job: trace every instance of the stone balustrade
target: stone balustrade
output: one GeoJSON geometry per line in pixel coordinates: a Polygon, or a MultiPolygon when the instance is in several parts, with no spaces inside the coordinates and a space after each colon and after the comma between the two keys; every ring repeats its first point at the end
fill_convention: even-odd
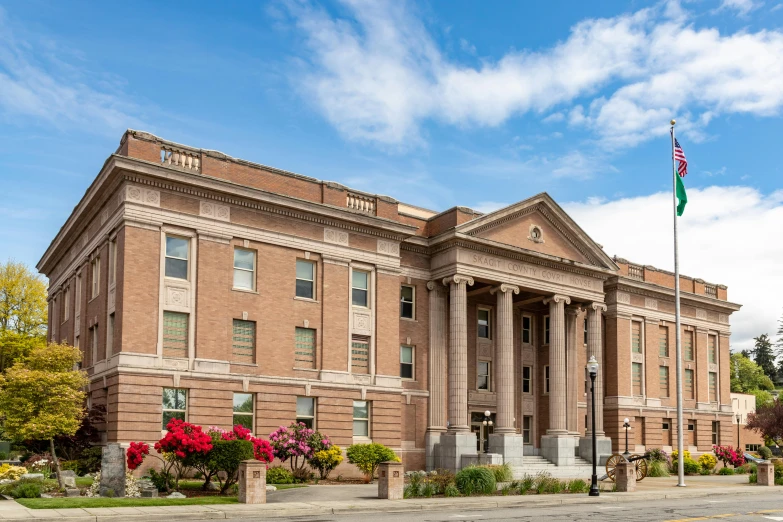
{"type": "Polygon", "coordinates": [[[196,171],[200,171],[200,155],[196,153],[177,149],[166,146],[161,146],[161,162],[165,165],[178,167],[196,171]]]}
{"type": "Polygon", "coordinates": [[[348,193],[346,199],[346,207],[352,209],[375,216],[376,206],[375,198],[352,193],[348,193]]]}

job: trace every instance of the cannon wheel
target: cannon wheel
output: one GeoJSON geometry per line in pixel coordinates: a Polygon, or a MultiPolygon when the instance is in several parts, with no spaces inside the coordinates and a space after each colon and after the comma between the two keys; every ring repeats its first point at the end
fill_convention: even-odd
{"type": "Polygon", "coordinates": [[[647,460],[640,455],[635,454],[630,457],[639,459],[634,461],[636,475],[636,480],[641,481],[647,476],[648,468],[647,460]]]}
{"type": "Polygon", "coordinates": [[[615,480],[616,465],[624,460],[623,456],[615,453],[610,456],[607,460],[606,465],[606,471],[607,475],[612,482],[616,481],[615,480]]]}

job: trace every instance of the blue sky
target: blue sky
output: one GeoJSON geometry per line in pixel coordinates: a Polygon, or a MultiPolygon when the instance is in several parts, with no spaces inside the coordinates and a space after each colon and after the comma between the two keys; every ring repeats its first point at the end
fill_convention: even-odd
{"type": "Polygon", "coordinates": [[[691,165],[686,182],[691,202],[682,223],[682,272],[729,285],[729,297],[746,306],[733,320],[735,347],[747,347],[752,335],[775,332],[783,307],[782,247],[770,240],[783,228],[780,139],[783,129],[783,2],[754,0],[642,2],[362,2],[144,2],[127,3],[0,1],[0,175],[5,193],[0,202],[0,256],[34,264],[128,127],[146,130],[168,139],[383,194],[438,211],[459,204],[488,211],[546,190],[610,253],[671,270],[669,118],[678,118],[678,135],[691,165]]]}

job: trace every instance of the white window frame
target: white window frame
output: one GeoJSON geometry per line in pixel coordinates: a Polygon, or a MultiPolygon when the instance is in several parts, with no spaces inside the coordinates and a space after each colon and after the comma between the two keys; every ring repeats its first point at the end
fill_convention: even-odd
{"type": "Polygon", "coordinates": [[[82,282],[82,274],[80,271],[76,276],[75,287],[75,291],[74,312],[77,317],[80,314],[81,306],[82,282]]]}
{"type": "Polygon", "coordinates": [[[481,340],[490,341],[493,339],[492,333],[492,308],[484,306],[479,306],[477,309],[476,323],[477,329],[477,338],[481,340]],[[481,312],[487,312],[487,337],[480,336],[480,318],[481,312]]]}
{"type": "Polygon", "coordinates": [[[637,319],[631,319],[630,338],[630,343],[631,353],[643,354],[645,353],[644,344],[645,346],[644,331],[644,321],[637,319]],[[634,325],[638,325],[639,329],[639,351],[635,353],[633,346],[633,335],[634,325]]]}
{"type": "Polygon", "coordinates": [[[533,317],[527,314],[523,314],[521,321],[521,341],[523,345],[533,345],[534,341],[533,336],[533,317]],[[528,335],[528,340],[529,341],[525,342],[525,331],[528,335]],[[528,328],[525,328],[525,320],[529,321],[528,322],[528,328]]]}
{"type": "Polygon", "coordinates": [[[400,345],[400,364],[401,366],[400,373],[402,380],[407,381],[416,381],[415,347],[411,345],[400,345]],[[409,365],[411,368],[411,377],[402,377],[402,364],[409,365]],[[409,349],[411,353],[411,362],[407,363],[403,362],[403,349],[409,349]]]}
{"type": "Polygon", "coordinates": [[[683,361],[693,362],[695,359],[695,353],[696,349],[695,344],[695,336],[693,330],[688,329],[688,327],[684,327],[682,334],[682,351],[683,361]],[[686,336],[690,341],[690,358],[686,360],[685,341],[686,336]]]}
{"type": "Polygon", "coordinates": [[[92,272],[91,270],[92,277],[91,284],[91,299],[95,298],[99,295],[100,291],[100,256],[97,256],[92,260],[91,265],[92,272]]]}
{"type": "Polygon", "coordinates": [[[252,249],[235,246],[233,252],[233,260],[232,265],[233,269],[232,274],[232,289],[240,291],[252,292],[256,291],[257,281],[257,251],[252,249]],[[237,251],[250,252],[253,257],[252,269],[237,267],[237,260],[236,255],[237,251]],[[237,271],[251,274],[251,288],[248,288],[236,285],[236,275],[237,271]]]}
{"type": "Polygon", "coordinates": [[[232,396],[232,427],[237,424],[234,420],[236,416],[247,417],[251,417],[251,434],[255,432],[255,419],[256,401],[256,397],[254,393],[238,392],[234,392],[232,396]],[[237,412],[234,408],[234,399],[238,395],[249,395],[251,399],[252,404],[250,413],[244,412],[237,412]]]}
{"type": "Polygon", "coordinates": [[[522,366],[522,393],[526,395],[532,395],[533,391],[533,366],[522,366]],[[525,383],[527,380],[527,387],[528,391],[525,391],[525,383]],[[529,375],[525,378],[525,373],[526,369],[529,375]]]}
{"type": "Polygon", "coordinates": [[[364,400],[354,400],[352,410],[352,417],[353,421],[352,425],[352,431],[353,439],[367,440],[372,438],[372,426],[371,422],[372,414],[372,401],[364,400]],[[354,416],[355,406],[356,408],[356,403],[360,403],[363,402],[366,404],[367,412],[367,418],[359,418],[354,416]],[[356,435],[353,427],[353,423],[358,422],[366,422],[367,426],[367,435],[356,435]]]}
{"type": "Polygon", "coordinates": [[[718,372],[708,371],[708,401],[712,403],[719,403],[719,387],[718,372]],[[715,395],[713,399],[711,391],[711,385],[710,381],[712,376],[714,376],[715,386],[715,395]]]}
{"type": "Polygon", "coordinates": [[[533,441],[533,428],[534,424],[533,420],[533,416],[527,415],[523,415],[522,430],[523,440],[523,444],[532,445],[533,441]],[[529,425],[526,429],[525,422],[529,419],[529,425]]]}
{"type": "Polygon", "coordinates": [[[184,413],[184,421],[187,422],[188,418],[188,410],[189,396],[188,389],[184,388],[176,387],[163,387],[163,394],[167,388],[168,389],[180,390],[184,391],[185,403],[184,409],[172,409],[164,408],[163,395],[161,400],[162,410],[161,425],[161,429],[164,433],[167,431],[163,421],[165,417],[165,412],[180,412],[184,413]]]}
{"type": "Polygon", "coordinates": [[[414,285],[406,284],[402,284],[400,288],[400,318],[408,320],[416,320],[416,288],[414,285]],[[411,316],[407,317],[403,315],[403,309],[402,307],[403,303],[411,303],[411,316]],[[411,288],[411,301],[406,301],[402,294],[402,288],[411,288]]]}
{"type": "Polygon", "coordinates": [[[372,272],[368,270],[364,270],[353,268],[351,271],[351,304],[353,307],[366,308],[370,308],[370,304],[371,300],[370,290],[372,279],[372,272]],[[362,273],[366,275],[367,286],[366,288],[354,287],[354,273],[362,273]],[[364,305],[354,303],[353,295],[355,290],[364,291],[366,296],[364,305]]]}
{"type": "Polygon", "coordinates": [[[191,264],[190,260],[191,248],[191,238],[182,235],[166,233],[164,236],[163,247],[164,260],[163,263],[164,277],[170,279],[182,281],[190,281],[190,276],[191,264]],[[167,248],[167,239],[170,237],[186,241],[187,245],[187,258],[182,258],[168,255],[167,248]],[[186,262],[186,270],[185,268],[186,277],[184,278],[166,275],[165,271],[166,267],[166,260],[170,258],[186,262]]]}
{"type": "Polygon", "coordinates": [[[543,369],[544,369],[544,389],[543,394],[548,395],[550,392],[550,374],[549,365],[545,365],[543,369]]]}
{"type": "Polygon", "coordinates": [[[94,366],[98,359],[98,341],[99,329],[97,324],[90,328],[90,336],[91,362],[93,366],[94,366]]]}
{"type": "Polygon", "coordinates": [[[317,292],[316,282],[317,276],[317,266],[316,262],[306,259],[297,258],[295,264],[295,290],[294,295],[296,299],[312,300],[316,300],[317,292]],[[300,296],[296,294],[296,281],[302,280],[312,283],[312,294],[310,297],[300,296]],[[296,270],[296,267],[299,263],[308,264],[311,266],[312,272],[312,279],[310,280],[298,277],[296,270]]]}
{"type": "Polygon", "coordinates": [[[544,335],[543,344],[545,345],[549,345],[550,339],[550,316],[545,314],[544,319],[544,335]]]}
{"type": "Polygon", "coordinates": [[[312,423],[312,429],[317,431],[317,398],[311,397],[298,396],[297,399],[295,419],[295,422],[300,422],[300,419],[310,419],[312,423]],[[312,401],[313,412],[313,416],[300,415],[298,409],[298,403],[299,399],[304,399],[312,401]]]}
{"type": "Polygon", "coordinates": [[[62,323],[68,320],[70,316],[70,307],[69,303],[70,299],[70,286],[66,287],[63,293],[63,318],[62,323]]]}
{"type": "Polygon", "coordinates": [[[479,391],[488,392],[492,392],[492,362],[488,360],[479,360],[476,367],[476,389],[479,391]],[[487,364],[487,371],[486,375],[487,381],[487,388],[480,388],[479,380],[479,376],[482,376],[486,374],[479,373],[482,364],[487,364]]]}
{"type": "Polygon", "coordinates": [[[720,421],[712,421],[712,444],[715,445],[719,445],[720,443],[720,421]]]}

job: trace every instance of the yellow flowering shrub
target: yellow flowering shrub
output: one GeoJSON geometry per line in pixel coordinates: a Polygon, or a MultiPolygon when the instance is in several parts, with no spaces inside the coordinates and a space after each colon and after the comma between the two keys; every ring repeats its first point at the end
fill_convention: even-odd
{"type": "MultiPolygon", "coordinates": [[[[677,450],[673,450],[671,454],[672,460],[677,460],[678,458],[678,452],[677,450]]],[[[687,459],[691,459],[691,455],[690,451],[686,450],[684,452],[685,457],[686,461],[687,459]]]]}
{"type": "Polygon", "coordinates": [[[717,458],[711,454],[705,453],[699,457],[698,461],[702,468],[708,470],[712,470],[716,466],[717,462],[717,458]]]}
{"type": "Polygon", "coordinates": [[[18,480],[23,474],[27,473],[27,468],[20,466],[14,466],[6,463],[1,465],[0,466],[0,480],[5,479],[14,480],[18,480]]]}

